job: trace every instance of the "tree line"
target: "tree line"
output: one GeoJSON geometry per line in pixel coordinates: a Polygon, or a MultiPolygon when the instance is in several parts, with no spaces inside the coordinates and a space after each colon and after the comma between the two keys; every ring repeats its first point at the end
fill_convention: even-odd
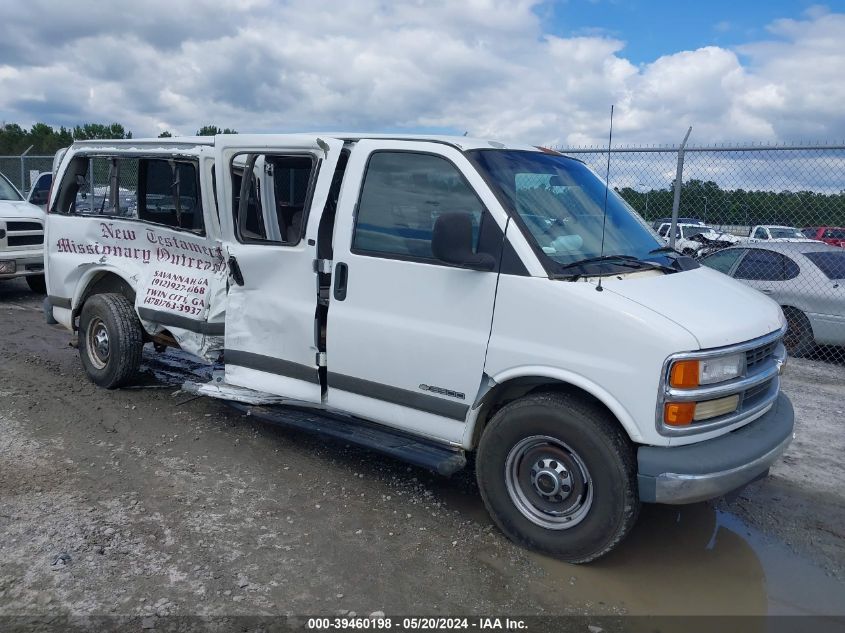
{"type": "MultiPolygon", "coordinates": [[[[679,213],[680,217],[695,217],[709,224],[729,225],[779,224],[799,227],[812,226],[845,226],[845,190],[835,193],[823,193],[811,191],[779,191],[732,189],[722,189],[716,182],[692,179],[682,184],[679,213]]],[[[652,189],[648,191],[639,191],[630,187],[614,188],[634,209],[648,221],[671,216],[674,196],[674,186],[671,182],[665,189],[652,189]]]]}
{"type": "MultiPolygon", "coordinates": [[[[16,123],[1,123],[0,128],[0,156],[18,156],[31,147],[29,155],[51,155],[61,148],[71,145],[74,141],[100,139],[133,139],[132,132],[119,123],[88,123],[71,127],[60,126],[56,128],[43,123],[35,123],[29,130],[16,123]]],[[[215,125],[204,125],[196,131],[196,136],[209,136],[219,134],[236,134],[236,130],[228,128],[220,128],[215,125]]],[[[172,137],[170,131],[164,131],[158,137],[172,137]]]]}

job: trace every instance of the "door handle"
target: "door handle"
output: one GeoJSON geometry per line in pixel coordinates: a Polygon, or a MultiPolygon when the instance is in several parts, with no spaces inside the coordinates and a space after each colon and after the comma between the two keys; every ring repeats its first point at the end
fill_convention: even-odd
{"type": "Polygon", "coordinates": [[[338,262],[335,267],[334,280],[334,291],[333,289],[334,298],[339,301],[343,301],[346,297],[348,276],[348,268],[346,264],[342,262],[338,262]]]}
{"type": "Polygon", "coordinates": [[[230,256],[228,260],[228,266],[230,274],[235,283],[240,286],[244,286],[244,280],[242,272],[236,259],[234,256],[230,256]]]}
{"type": "Polygon", "coordinates": [[[765,294],[770,294],[774,291],[772,289],[768,288],[762,288],[761,291],[762,292],[765,294]]]}

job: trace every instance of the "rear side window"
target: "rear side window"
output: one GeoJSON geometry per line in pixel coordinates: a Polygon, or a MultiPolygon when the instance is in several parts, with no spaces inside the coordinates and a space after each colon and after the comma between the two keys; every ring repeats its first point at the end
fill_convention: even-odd
{"type": "Polygon", "coordinates": [[[720,251],[703,259],[700,262],[709,267],[722,273],[727,274],[744,251],[740,248],[720,251]]]}
{"type": "Polygon", "coordinates": [[[784,281],[797,277],[800,271],[798,265],[791,259],[779,253],[760,249],[750,249],[737,268],[734,276],[738,279],[766,281],[784,281]]]}
{"type": "Polygon", "coordinates": [[[95,156],[97,157],[78,157],[74,159],[74,165],[69,169],[64,181],[68,186],[60,200],[64,207],[59,211],[77,215],[91,215],[126,218],[137,218],[137,179],[138,160],[113,157],[95,156]],[[67,182],[72,170],[77,172],[74,182],[67,182]]]}
{"type": "Polygon", "coordinates": [[[845,279],[845,252],[840,253],[836,252],[811,252],[803,254],[809,259],[831,280],[841,280],[845,279]]]}
{"type": "Polygon", "coordinates": [[[827,229],[824,233],[824,237],[827,238],[841,239],[845,239],[845,229],[827,229]]]}
{"type": "Polygon", "coordinates": [[[431,242],[434,223],[440,214],[446,212],[462,212],[471,214],[473,222],[474,249],[477,253],[484,206],[453,164],[444,158],[435,155],[406,152],[376,152],[370,158],[362,188],[353,239],[353,251],[365,253],[436,261],[432,253],[431,242]]]}
{"type": "Polygon", "coordinates": [[[200,202],[198,173],[195,164],[190,162],[161,159],[141,159],[139,163],[138,216],[140,220],[201,233],[204,229],[202,210],[200,202]]]}
{"type": "Polygon", "coordinates": [[[134,219],[203,234],[204,226],[197,165],[193,161],[160,158],[113,156],[77,156],[71,162],[64,176],[52,210],[62,214],[134,219]]]}

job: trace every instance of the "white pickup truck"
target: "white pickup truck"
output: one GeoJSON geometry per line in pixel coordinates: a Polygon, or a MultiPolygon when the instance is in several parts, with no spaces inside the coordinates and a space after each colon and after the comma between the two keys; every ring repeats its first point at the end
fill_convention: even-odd
{"type": "Polygon", "coordinates": [[[809,238],[799,229],[794,227],[779,225],[757,225],[750,228],[748,239],[745,240],[750,243],[763,242],[811,242],[816,241],[809,238]]]}
{"type": "Polygon", "coordinates": [[[190,387],[198,392],[238,402],[256,416],[333,436],[448,474],[466,465],[465,454],[474,450],[477,479],[485,504],[497,525],[514,541],[570,562],[587,562],[609,552],[631,530],[642,502],[689,503],[720,496],[764,475],[793,437],[793,409],[779,388],[785,320],[776,302],[667,248],[611,189],[605,206],[605,185],[581,162],[547,149],[468,138],[338,134],[309,134],[82,142],[69,148],[57,171],[47,224],[48,318],[77,333],[81,363],[94,383],[113,389],[133,380],[145,343],[177,346],[224,367],[211,383],[190,387]],[[96,204],[78,205],[92,172],[108,179],[109,193],[96,204]],[[124,202],[124,189],[135,188],[130,202],[124,202]]]}
{"type": "Polygon", "coordinates": [[[25,278],[31,290],[43,294],[45,290],[44,267],[44,226],[45,214],[40,208],[26,201],[18,190],[4,175],[0,173],[0,281],[21,277],[25,278]]]}

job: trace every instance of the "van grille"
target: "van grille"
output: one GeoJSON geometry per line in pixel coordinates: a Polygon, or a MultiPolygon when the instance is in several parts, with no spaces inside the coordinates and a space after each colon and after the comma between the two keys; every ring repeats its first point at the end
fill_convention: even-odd
{"type": "Polygon", "coordinates": [[[772,358],[779,342],[779,340],[771,343],[746,351],[746,364],[748,374],[753,373],[756,368],[762,365],[772,358]]]}

